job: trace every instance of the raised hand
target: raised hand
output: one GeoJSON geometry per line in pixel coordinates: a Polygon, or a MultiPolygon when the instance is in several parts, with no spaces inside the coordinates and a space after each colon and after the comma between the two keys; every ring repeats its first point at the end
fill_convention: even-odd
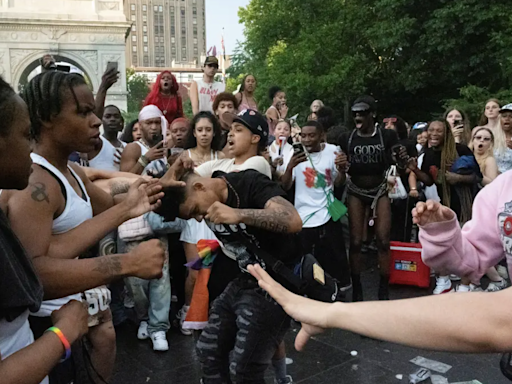
{"type": "Polygon", "coordinates": [[[412,213],[413,223],[422,226],[433,223],[438,223],[451,220],[455,217],[455,213],[450,209],[433,200],[428,200],[426,203],[422,202],[417,203],[416,207],[413,209],[412,213]]]}
{"type": "Polygon", "coordinates": [[[128,211],[130,218],[138,217],[150,211],[155,210],[160,206],[161,202],[160,199],[165,195],[162,191],[162,187],[156,179],[147,181],[146,179],[140,178],[131,185],[123,202],[122,202],[128,211]]]}
{"type": "Polygon", "coordinates": [[[100,87],[106,91],[109,89],[118,81],[119,77],[119,72],[114,68],[110,68],[106,70],[102,76],[102,81],[100,87]]]}
{"type": "Polygon", "coordinates": [[[292,170],[299,164],[305,161],[307,161],[307,155],[303,152],[299,152],[301,153],[294,154],[291,159],[288,165],[288,169],[292,170]]]}
{"type": "Polygon", "coordinates": [[[160,183],[163,188],[169,188],[184,187],[186,184],[183,182],[179,181],[184,174],[188,171],[193,170],[194,166],[192,159],[188,156],[187,152],[183,152],[176,160],[169,169],[164,176],[160,179],[160,183]]]}
{"type": "Polygon", "coordinates": [[[164,146],[164,142],[162,141],[156,145],[148,150],[148,152],[144,155],[150,162],[155,160],[164,158],[164,153],[165,151],[164,146]]]}
{"type": "MultiPolygon", "coordinates": [[[[313,336],[322,333],[328,326],[328,313],[333,304],[329,304],[308,299],[298,295],[294,294],[275,281],[261,266],[256,264],[248,266],[248,271],[258,280],[259,286],[267,292],[282,306],[286,313],[296,320],[302,322],[302,327],[295,341],[295,346],[298,351],[303,350],[308,340],[313,336]]],[[[336,305],[344,305],[340,303],[336,305]]]]}
{"type": "Polygon", "coordinates": [[[163,244],[158,239],[154,239],[143,242],[129,252],[132,262],[131,275],[144,279],[151,279],[160,278],[163,272],[162,271],[166,257],[163,244]]]}
{"type": "Polygon", "coordinates": [[[242,219],[239,210],[230,207],[220,202],[216,202],[211,205],[206,214],[205,219],[206,219],[215,224],[229,224],[227,225],[235,224],[239,224],[242,219]]]}
{"type": "Polygon", "coordinates": [[[86,306],[82,303],[76,300],[72,300],[63,306],[58,310],[52,312],[51,316],[54,325],[61,330],[70,343],[72,343],[79,339],[87,333],[89,329],[88,324],[88,312],[86,306]]]}

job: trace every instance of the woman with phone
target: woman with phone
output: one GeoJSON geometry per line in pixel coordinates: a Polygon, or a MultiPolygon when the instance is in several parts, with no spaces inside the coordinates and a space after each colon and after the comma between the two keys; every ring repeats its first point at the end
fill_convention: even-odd
{"type": "Polygon", "coordinates": [[[391,156],[392,148],[398,143],[398,138],[394,130],[383,130],[376,126],[374,120],[376,115],[375,100],[370,96],[364,96],[357,99],[351,108],[355,124],[355,129],[340,136],[339,143],[342,150],[346,157],[345,164],[339,164],[338,169],[347,183],[348,197],[347,201],[351,239],[350,248],[350,263],[352,276],[353,294],[353,301],[363,301],[363,293],[360,274],[364,269],[361,249],[363,241],[362,236],[366,225],[375,226],[375,232],[377,239],[378,254],[380,269],[380,280],[378,294],[379,300],[389,300],[389,267],[390,259],[389,248],[391,221],[391,213],[390,200],[387,194],[387,184],[386,173],[392,162],[391,156]],[[367,208],[370,208],[370,218],[369,222],[364,219],[367,208]]]}
{"type": "Polygon", "coordinates": [[[415,143],[408,138],[408,133],[406,124],[404,120],[398,116],[391,116],[384,119],[385,128],[393,130],[396,132],[399,139],[397,145],[393,148],[396,162],[398,162],[397,167],[398,174],[410,198],[406,198],[401,200],[395,199],[391,202],[392,219],[390,239],[394,241],[409,242],[411,237],[412,225],[412,218],[410,213],[419,195],[417,187],[417,181],[414,176],[410,177],[412,173],[407,167],[407,163],[403,164],[399,155],[399,150],[404,147],[409,157],[418,157],[418,154],[415,143]]]}
{"type": "Polygon", "coordinates": [[[454,138],[456,143],[462,144],[468,146],[471,140],[471,131],[470,124],[469,120],[467,116],[463,111],[456,109],[450,109],[445,112],[444,116],[444,120],[449,124],[454,138]]]}
{"type": "Polygon", "coordinates": [[[126,146],[122,154],[120,165],[120,171],[134,173],[140,175],[151,162],[156,160],[163,159],[165,155],[164,142],[164,136],[162,127],[166,128],[167,122],[162,112],[154,105],[148,105],[142,109],[139,115],[139,122],[141,129],[142,136],[140,140],[131,143],[126,146]]]}
{"type": "Polygon", "coordinates": [[[286,95],[284,91],[278,86],[272,86],[269,91],[269,97],[272,101],[272,105],[268,108],[266,112],[266,116],[268,120],[269,128],[269,136],[274,136],[275,128],[277,124],[281,119],[285,119],[288,113],[288,108],[287,104],[286,95]]]}
{"type": "Polygon", "coordinates": [[[182,99],[179,93],[179,85],[175,77],[171,72],[166,70],[159,74],[149,94],[144,102],[144,106],[153,105],[157,106],[162,112],[168,123],[171,124],[176,119],[184,116],[182,104],[182,99]]]}
{"type": "MultiPolygon", "coordinates": [[[[426,149],[421,169],[417,165],[417,161],[414,157],[409,159],[409,168],[415,173],[417,178],[427,186],[436,185],[442,204],[452,209],[456,213],[459,220],[462,224],[471,219],[472,206],[478,185],[482,179],[482,175],[471,150],[465,145],[456,142],[448,121],[434,121],[429,124],[428,130],[430,147],[426,149]],[[473,159],[473,166],[468,166],[464,174],[456,172],[453,166],[462,156],[468,160],[473,159]]],[[[433,294],[442,294],[452,291],[452,285],[448,271],[436,271],[440,273],[436,280],[436,285],[433,294]]]]}

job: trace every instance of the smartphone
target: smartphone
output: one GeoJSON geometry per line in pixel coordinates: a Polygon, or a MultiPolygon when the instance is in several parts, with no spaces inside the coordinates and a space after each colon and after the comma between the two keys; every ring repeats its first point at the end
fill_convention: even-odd
{"type": "Polygon", "coordinates": [[[393,145],[392,150],[394,155],[397,162],[398,166],[402,168],[406,168],[407,166],[407,159],[403,159],[400,157],[400,153],[402,150],[402,148],[406,148],[403,145],[399,144],[394,146],[393,145]]]}
{"type": "Polygon", "coordinates": [[[456,127],[460,125],[462,125],[463,122],[460,120],[454,120],[453,126],[456,127]]]}
{"type": "Polygon", "coordinates": [[[304,147],[301,142],[297,142],[292,144],[294,153],[294,155],[302,154],[306,152],[305,151],[304,147]]]}
{"type": "Polygon", "coordinates": [[[182,148],[171,148],[170,150],[170,154],[171,156],[175,155],[179,155],[185,150],[182,148]]]}
{"type": "Polygon", "coordinates": [[[110,60],[107,64],[107,68],[106,71],[115,70],[113,71],[118,72],[118,62],[110,62],[110,60]]]}
{"type": "Polygon", "coordinates": [[[159,142],[163,141],[163,135],[161,134],[153,134],[152,137],[153,142],[156,143],[161,143],[159,142]]]}

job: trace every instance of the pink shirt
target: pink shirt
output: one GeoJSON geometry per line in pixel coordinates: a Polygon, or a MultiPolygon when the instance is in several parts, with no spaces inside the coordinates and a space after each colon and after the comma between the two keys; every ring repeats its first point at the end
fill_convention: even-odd
{"type": "Polygon", "coordinates": [[[501,175],[479,193],[474,202],[472,220],[466,223],[461,230],[456,217],[450,221],[422,226],[419,237],[423,248],[423,259],[426,264],[436,270],[445,270],[463,276],[469,277],[472,281],[476,281],[485,273],[488,268],[496,265],[503,257],[507,258],[509,271],[512,267],[512,170],[501,175]]]}

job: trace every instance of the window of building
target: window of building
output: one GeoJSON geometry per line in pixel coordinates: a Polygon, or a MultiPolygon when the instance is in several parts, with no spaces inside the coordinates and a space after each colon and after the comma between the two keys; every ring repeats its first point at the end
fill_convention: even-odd
{"type": "Polygon", "coordinates": [[[183,56],[182,59],[183,62],[186,62],[187,61],[187,57],[185,56],[183,56]]]}
{"type": "Polygon", "coordinates": [[[136,32],[136,25],[132,25],[132,29],[131,27],[132,32],[136,32]]]}
{"type": "Polygon", "coordinates": [[[132,57],[132,64],[136,66],[137,66],[138,62],[137,64],[137,55],[134,54],[132,57]]]}
{"type": "Polygon", "coordinates": [[[181,16],[184,17],[185,15],[185,8],[182,7],[181,10],[181,16]]]}
{"type": "Polygon", "coordinates": [[[158,12],[158,7],[156,4],[154,7],[154,12],[158,12]]]}
{"type": "Polygon", "coordinates": [[[195,7],[193,7],[193,12],[192,10],[193,15],[197,15],[197,8],[195,7]]]}
{"type": "Polygon", "coordinates": [[[171,43],[173,43],[174,44],[176,39],[174,38],[176,37],[171,37],[171,43]]]}
{"type": "Polygon", "coordinates": [[[143,42],[146,43],[148,42],[148,36],[143,36],[143,42]]]}
{"type": "Polygon", "coordinates": [[[145,13],[147,10],[147,5],[143,5],[142,8],[142,9],[145,13]]]}
{"type": "Polygon", "coordinates": [[[194,54],[196,54],[197,56],[198,52],[198,48],[196,47],[194,47],[194,54]]]}
{"type": "Polygon", "coordinates": [[[143,22],[147,22],[147,16],[145,15],[143,15],[143,22]]]}
{"type": "Polygon", "coordinates": [[[135,52],[137,52],[137,48],[134,44],[132,47],[132,51],[135,52]]]}
{"type": "Polygon", "coordinates": [[[174,46],[171,47],[171,51],[174,55],[176,52],[176,47],[174,46]]]}
{"type": "Polygon", "coordinates": [[[193,80],[193,74],[188,74],[188,80],[189,82],[193,80]]]}
{"type": "Polygon", "coordinates": [[[163,7],[161,4],[158,8],[158,10],[161,14],[163,11],[163,7]]]}
{"type": "Polygon", "coordinates": [[[148,66],[149,64],[149,60],[148,56],[144,56],[144,66],[148,66]]]}
{"type": "Polygon", "coordinates": [[[132,35],[132,41],[135,42],[137,41],[137,36],[136,35],[132,35]]]}
{"type": "Polygon", "coordinates": [[[144,52],[148,52],[148,46],[144,46],[144,52]]]}
{"type": "Polygon", "coordinates": [[[175,35],[175,26],[173,25],[171,25],[171,34],[174,35],[175,35]]]}
{"type": "Polygon", "coordinates": [[[136,10],[136,8],[135,4],[131,4],[131,10],[134,11],[136,10]]]}
{"type": "Polygon", "coordinates": [[[193,18],[193,24],[197,24],[197,19],[195,18],[193,18]]]}
{"type": "Polygon", "coordinates": [[[136,16],[132,14],[131,17],[131,21],[136,21],[136,16]]]}
{"type": "Polygon", "coordinates": [[[186,33],[186,28],[184,27],[182,27],[181,31],[182,35],[185,35],[186,33]]]}
{"type": "Polygon", "coordinates": [[[193,35],[196,36],[198,35],[197,28],[195,25],[193,28],[193,35]]]}
{"type": "Polygon", "coordinates": [[[146,33],[147,31],[147,27],[145,24],[143,27],[143,32],[146,33]]]}

